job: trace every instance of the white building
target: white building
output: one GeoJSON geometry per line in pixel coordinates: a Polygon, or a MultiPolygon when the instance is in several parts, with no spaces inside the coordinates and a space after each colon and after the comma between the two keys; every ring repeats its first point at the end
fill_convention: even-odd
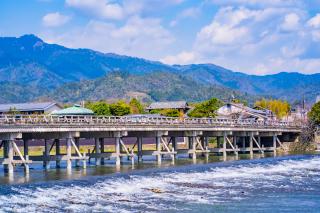
{"type": "Polygon", "coordinates": [[[266,109],[262,110],[258,110],[242,105],[244,104],[234,103],[228,103],[221,107],[217,110],[218,117],[222,118],[239,119],[262,120],[260,121],[275,119],[272,112],[271,111],[266,109]]]}

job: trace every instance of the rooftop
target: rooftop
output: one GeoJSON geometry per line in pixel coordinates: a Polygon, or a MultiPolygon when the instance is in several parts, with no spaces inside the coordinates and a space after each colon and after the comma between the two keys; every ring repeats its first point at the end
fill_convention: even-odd
{"type": "Polygon", "coordinates": [[[62,110],[54,111],[50,114],[55,115],[92,115],[95,113],[91,110],[86,108],[84,108],[79,105],[77,105],[75,104],[74,106],[63,109],[62,110]]]}
{"type": "Polygon", "coordinates": [[[186,101],[173,101],[169,102],[155,102],[149,105],[151,106],[147,107],[148,110],[157,109],[188,109],[190,108],[187,103],[186,101]]]}
{"type": "Polygon", "coordinates": [[[0,104],[0,112],[9,112],[10,110],[14,110],[22,112],[27,111],[38,111],[45,110],[57,104],[54,102],[41,102],[39,103],[16,103],[4,104],[0,104]]]}

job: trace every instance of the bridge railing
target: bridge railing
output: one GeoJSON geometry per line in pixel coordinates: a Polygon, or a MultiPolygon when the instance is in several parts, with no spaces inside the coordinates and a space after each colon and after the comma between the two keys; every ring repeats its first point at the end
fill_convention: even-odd
{"type": "Polygon", "coordinates": [[[187,118],[165,117],[134,117],[106,116],[63,116],[41,115],[0,115],[0,125],[85,125],[83,124],[90,125],[187,125],[195,125],[218,126],[250,126],[257,127],[255,126],[264,127],[292,127],[297,128],[303,125],[300,123],[287,122],[275,121],[256,121],[247,119],[243,120],[230,119],[212,118],[187,118]]]}

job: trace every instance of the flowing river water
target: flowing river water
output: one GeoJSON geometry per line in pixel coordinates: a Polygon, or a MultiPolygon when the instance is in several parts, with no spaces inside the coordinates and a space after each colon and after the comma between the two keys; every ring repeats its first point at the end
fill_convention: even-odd
{"type": "Polygon", "coordinates": [[[145,162],[133,169],[128,165],[123,168],[121,172],[115,172],[114,166],[87,167],[86,173],[81,169],[72,171],[72,174],[66,174],[65,170],[60,171],[55,169],[46,172],[39,168],[30,171],[30,177],[26,180],[19,172],[13,180],[9,181],[7,177],[0,177],[0,212],[148,212],[320,212],[320,155],[298,155],[260,158],[251,160],[244,159],[235,161],[219,162],[210,159],[208,163],[199,160],[197,164],[193,164],[188,160],[177,160],[176,165],[171,167],[169,162],[157,167],[152,163],[145,162]]]}

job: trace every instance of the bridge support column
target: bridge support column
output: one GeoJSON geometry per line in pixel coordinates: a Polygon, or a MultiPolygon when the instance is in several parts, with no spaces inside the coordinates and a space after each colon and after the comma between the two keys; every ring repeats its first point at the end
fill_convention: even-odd
{"type": "MultiPolygon", "coordinates": [[[[178,148],[177,144],[176,137],[171,137],[173,151],[176,152],[178,152],[178,148]]],[[[177,156],[176,154],[175,157],[177,156]]]]}
{"type": "Polygon", "coordinates": [[[96,156],[95,159],[95,163],[97,166],[101,165],[101,160],[100,153],[101,149],[100,148],[99,139],[97,138],[95,138],[95,152],[96,156]]]}
{"type": "MultiPolygon", "coordinates": [[[[75,137],[74,140],[75,145],[78,149],[79,151],[80,149],[80,138],[79,137],[75,137]]],[[[78,159],[75,160],[75,165],[76,167],[80,167],[80,160],[78,159]]]]}
{"type": "Polygon", "coordinates": [[[162,159],[161,150],[161,137],[162,136],[158,135],[156,137],[156,148],[157,154],[156,156],[158,164],[160,164],[162,159]]]}
{"type": "Polygon", "coordinates": [[[253,132],[250,132],[249,145],[250,149],[249,147],[250,151],[250,157],[252,160],[253,156],[253,132]]]}
{"type": "Polygon", "coordinates": [[[67,161],[66,159],[67,166],[67,170],[70,171],[71,171],[72,167],[72,146],[71,148],[72,144],[72,138],[73,137],[69,136],[66,141],[66,147],[67,161]]]}
{"type": "Polygon", "coordinates": [[[8,175],[13,175],[14,168],[13,165],[13,140],[4,140],[4,150],[3,148],[4,154],[4,158],[6,162],[5,161],[4,168],[4,172],[10,174],[8,175]]]}
{"type": "Polygon", "coordinates": [[[185,135],[187,135],[189,139],[189,148],[188,152],[189,154],[189,158],[191,158],[195,161],[197,157],[197,153],[201,154],[208,153],[208,149],[207,151],[203,146],[203,143],[201,139],[199,138],[203,138],[202,135],[203,134],[202,131],[187,131],[186,130],[185,135]]]}
{"type": "Polygon", "coordinates": [[[237,157],[238,153],[237,146],[237,136],[233,136],[233,143],[234,149],[235,147],[234,153],[237,157]]]}
{"type": "Polygon", "coordinates": [[[120,166],[121,165],[120,150],[120,143],[121,137],[119,136],[115,138],[115,146],[116,162],[116,166],[120,166]]]}
{"type": "MultiPolygon", "coordinates": [[[[104,142],[104,138],[99,138],[100,144],[100,153],[104,153],[105,152],[104,148],[105,144],[104,142]]],[[[101,165],[104,165],[105,162],[103,161],[105,160],[102,156],[101,159],[101,165]]]]}
{"type": "Polygon", "coordinates": [[[61,166],[61,162],[60,164],[61,160],[60,161],[61,156],[60,141],[59,139],[54,139],[55,143],[56,151],[56,168],[60,168],[61,166]]]}
{"type": "Polygon", "coordinates": [[[277,145],[277,135],[275,134],[271,137],[273,137],[273,152],[275,157],[277,154],[277,149],[276,151],[277,145]]]}
{"type": "Polygon", "coordinates": [[[46,170],[50,169],[50,147],[47,139],[44,140],[44,145],[43,160],[43,166],[46,170]]]}
{"type": "Polygon", "coordinates": [[[25,157],[29,156],[29,140],[28,139],[24,139],[23,141],[24,151],[24,157],[27,158],[25,157]]]}
{"type": "Polygon", "coordinates": [[[143,149],[142,148],[143,142],[143,138],[142,137],[138,137],[137,140],[137,145],[138,153],[137,151],[138,157],[138,162],[142,161],[142,153],[143,149]]]}
{"type": "MultiPolygon", "coordinates": [[[[23,141],[24,155],[23,155],[25,160],[28,161],[29,161],[29,141],[28,139],[24,139],[23,141]]],[[[29,172],[29,166],[27,162],[25,165],[24,163],[24,168],[26,173],[28,174],[29,172]]]]}
{"type": "Polygon", "coordinates": [[[246,151],[246,136],[243,136],[242,139],[242,149],[243,149],[242,153],[245,154],[246,153],[245,149],[246,151]]]}
{"type": "Polygon", "coordinates": [[[227,144],[227,134],[228,133],[224,132],[223,141],[223,160],[226,161],[227,159],[227,154],[226,150],[227,146],[226,148],[227,144]]]}

